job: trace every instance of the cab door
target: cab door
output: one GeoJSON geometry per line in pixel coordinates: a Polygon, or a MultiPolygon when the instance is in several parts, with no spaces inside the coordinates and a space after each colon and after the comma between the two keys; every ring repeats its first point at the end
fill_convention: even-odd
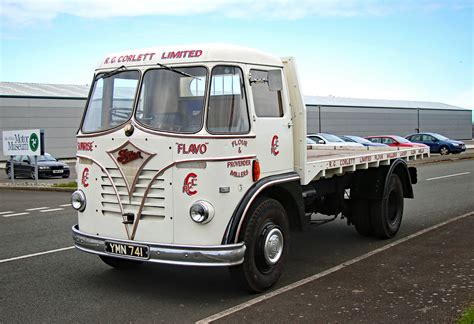
{"type": "Polygon", "coordinates": [[[276,89],[270,83],[272,82],[271,78],[280,78],[280,83],[282,79],[281,69],[256,66],[252,66],[249,70],[250,93],[251,93],[250,103],[253,108],[252,112],[253,130],[256,135],[257,149],[257,157],[260,163],[262,177],[277,173],[293,171],[293,152],[292,127],[291,116],[283,87],[276,89]]]}

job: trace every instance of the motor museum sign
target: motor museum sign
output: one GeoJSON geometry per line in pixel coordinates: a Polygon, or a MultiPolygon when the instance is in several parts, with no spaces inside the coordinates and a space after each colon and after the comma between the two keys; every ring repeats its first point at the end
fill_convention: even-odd
{"type": "Polygon", "coordinates": [[[41,140],[42,138],[40,129],[35,129],[31,130],[25,130],[3,131],[3,155],[25,155],[36,156],[42,154],[42,145],[41,140]]]}

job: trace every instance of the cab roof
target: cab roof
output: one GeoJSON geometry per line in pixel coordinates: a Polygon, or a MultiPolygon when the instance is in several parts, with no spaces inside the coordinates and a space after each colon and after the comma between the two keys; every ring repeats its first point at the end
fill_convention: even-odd
{"type": "Polygon", "coordinates": [[[256,50],[239,46],[224,44],[192,44],[188,45],[183,45],[159,47],[131,50],[123,52],[106,55],[97,65],[97,69],[104,69],[117,68],[123,65],[127,67],[138,66],[151,66],[157,63],[168,65],[199,62],[226,62],[255,64],[281,67],[282,63],[281,59],[275,56],[256,50]]]}

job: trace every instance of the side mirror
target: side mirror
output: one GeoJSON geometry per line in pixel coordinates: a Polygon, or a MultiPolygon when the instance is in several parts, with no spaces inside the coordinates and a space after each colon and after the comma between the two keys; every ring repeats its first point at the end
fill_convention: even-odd
{"type": "Polygon", "coordinates": [[[322,140],[318,140],[317,143],[320,144],[324,144],[326,143],[322,140]]]}
{"type": "Polygon", "coordinates": [[[270,91],[281,91],[283,86],[282,83],[281,71],[279,70],[269,70],[268,73],[268,86],[270,91]]]}
{"type": "Polygon", "coordinates": [[[25,163],[29,164],[31,162],[27,159],[23,159],[22,162],[25,163]]]}

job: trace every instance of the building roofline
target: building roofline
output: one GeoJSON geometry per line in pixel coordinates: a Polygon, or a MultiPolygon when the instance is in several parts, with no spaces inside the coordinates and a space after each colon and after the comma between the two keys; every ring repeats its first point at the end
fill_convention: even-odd
{"type": "Polygon", "coordinates": [[[78,97],[58,96],[47,96],[27,95],[4,95],[0,94],[0,98],[14,98],[33,99],[52,99],[71,100],[87,100],[87,96],[83,97],[78,97]]]}
{"type": "Polygon", "coordinates": [[[422,101],[402,100],[374,99],[351,98],[343,97],[334,97],[312,96],[303,96],[306,106],[342,107],[370,108],[397,109],[415,109],[426,110],[467,111],[471,111],[470,109],[437,102],[422,101]]]}

